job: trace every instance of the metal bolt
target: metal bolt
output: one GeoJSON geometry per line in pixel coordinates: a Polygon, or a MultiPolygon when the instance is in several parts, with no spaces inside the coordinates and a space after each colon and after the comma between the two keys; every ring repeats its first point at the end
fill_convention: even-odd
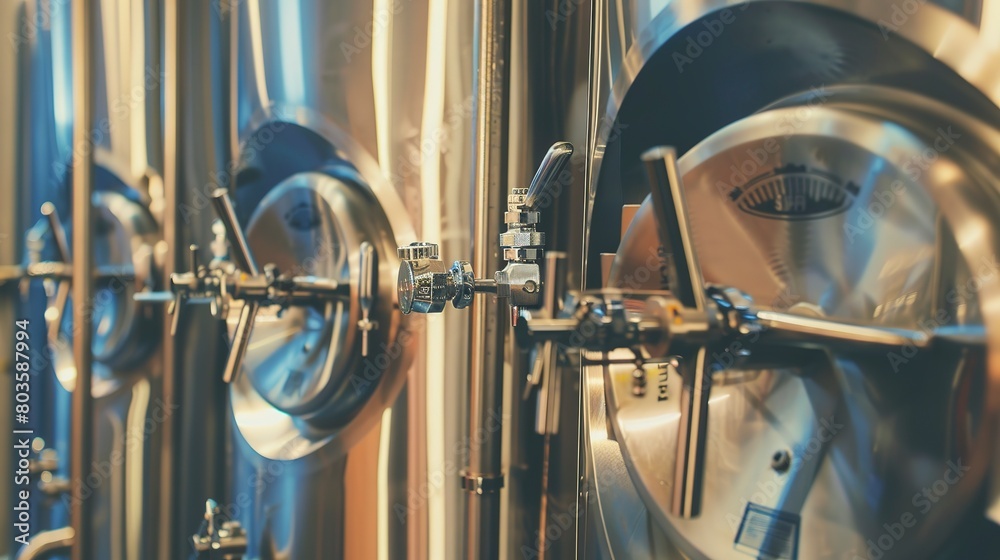
{"type": "Polygon", "coordinates": [[[638,365],[634,371],[633,369],[632,376],[633,380],[632,387],[632,392],[635,397],[645,396],[646,386],[646,373],[644,368],[638,365]]]}
{"type": "Polygon", "coordinates": [[[785,450],[779,450],[772,455],[771,464],[772,469],[779,473],[784,473],[789,469],[791,462],[791,456],[789,452],[785,450]]]}

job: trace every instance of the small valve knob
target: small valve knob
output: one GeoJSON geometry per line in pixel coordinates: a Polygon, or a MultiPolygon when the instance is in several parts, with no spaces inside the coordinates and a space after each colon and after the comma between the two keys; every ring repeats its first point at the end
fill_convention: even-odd
{"type": "Polygon", "coordinates": [[[454,291],[451,273],[438,258],[438,247],[435,243],[417,243],[398,248],[398,254],[402,260],[397,279],[397,288],[400,310],[405,314],[415,311],[419,313],[437,313],[442,311],[454,291]]]}
{"type": "Polygon", "coordinates": [[[424,259],[439,259],[439,248],[437,244],[424,242],[414,242],[409,245],[397,248],[398,257],[402,260],[409,261],[424,259]]]}

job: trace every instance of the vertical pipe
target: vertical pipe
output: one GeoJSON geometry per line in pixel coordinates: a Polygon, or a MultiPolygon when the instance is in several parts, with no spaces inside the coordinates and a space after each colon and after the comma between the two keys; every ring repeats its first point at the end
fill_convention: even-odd
{"type": "MultiPolygon", "coordinates": [[[[179,87],[178,83],[179,33],[179,1],[168,1],[163,4],[163,74],[166,78],[163,84],[163,192],[162,233],[165,244],[166,256],[163,260],[162,285],[169,286],[169,277],[177,268],[178,253],[176,249],[179,239],[177,230],[178,198],[178,107],[179,87]]],[[[169,415],[161,428],[161,454],[159,458],[159,513],[157,523],[157,559],[170,560],[178,557],[174,540],[176,534],[173,522],[176,518],[175,475],[174,465],[177,434],[175,415],[169,415]]],[[[172,408],[177,399],[177,379],[174,336],[170,336],[173,318],[164,313],[162,396],[165,406],[172,408]]],[[[175,310],[178,317],[181,311],[175,310]]]]}
{"type": "Polygon", "coordinates": [[[73,100],[74,110],[73,139],[72,196],[74,233],[72,242],[74,263],[73,272],[73,351],[76,370],[76,381],[72,397],[71,468],[73,497],[70,509],[71,524],[76,536],[71,549],[71,559],[76,560],[89,560],[93,535],[89,525],[92,517],[90,500],[85,498],[84,486],[90,475],[93,440],[93,428],[91,384],[92,374],[92,326],[90,320],[90,311],[93,304],[93,266],[92,209],[91,199],[92,193],[93,148],[90,136],[92,125],[93,62],[95,57],[92,17],[93,3],[87,0],[74,0],[72,4],[72,36],[73,100]]]}
{"type": "MultiPolygon", "coordinates": [[[[472,305],[470,390],[468,434],[470,440],[468,465],[465,471],[468,509],[466,532],[466,557],[472,559],[497,558],[499,553],[500,519],[500,487],[504,478],[501,471],[504,344],[507,314],[502,312],[495,298],[483,297],[472,305]],[[470,480],[479,481],[470,485],[470,480]]],[[[508,71],[510,2],[506,0],[480,0],[476,7],[477,61],[475,136],[473,268],[486,277],[500,266],[498,239],[500,231],[500,216],[506,207],[507,95],[506,83],[508,71]]]]}

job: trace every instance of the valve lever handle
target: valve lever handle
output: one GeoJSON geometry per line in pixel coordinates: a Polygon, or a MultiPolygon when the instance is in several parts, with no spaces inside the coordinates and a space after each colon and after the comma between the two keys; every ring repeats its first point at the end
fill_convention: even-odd
{"type": "Polygon", "coordinates": [[[357,323],[362,335],[362,357],[368,357],[369,339],[369,332],[377,327],[377,323],[371,321],[370,316],[375,300],[377,261],[377,255],[371,243],[364,241],[360,247],[359,302],[363,318],[357,323]]]}
{"type": "Polygon", "coordinates": [[[71,287],[69,281],[60,281],[57,285],[57,289],[56,294],[49,308],[53,311],[51,318],[47,309],[46,316],[48,320],[48,338],[51,343],[57,342],[59,333],[70,293],[71,287]]]}
{"type": "Polygon", "coordinates": [[[671,504],[672,514],[682,518],[690,518],[699,516],[704,472],[709,400],[711,383],[711,373],[708,361],[708,346],[702,346],[698,351],[693,361],[683,361],[679,364],[683,379],[678,428],[677,450],[671,504]]]}
{"type": "Polygon", "coordinates": [[[697,257],[694,251],[686,198],[680,173],[678,168],[676,150],[672,147],[661,146],[650,149],[640,157],[645,164],[650,183],[652,203],[662,246],[672,255],[676,274],[676,286],[671,286],[671,290],[682,304],[690,308],[706,310],[705,287],[697,257]]]}
{"type": "Polygon", "coordinates": [[[360,264],[359,293],[359,300],[362,310],[367,314],[372,308],[374,303],[375,277],[375,272],[377,264],[377,255],[373,247],[369,242],[365,241],[360,246],[360,264]]]}
{"type": "Polygon", "coordinates": [[[40,210],[42,215],[47,219],[49,227],[55,241],[60,260],[65,263],[71,262],[69,247],[65,230],[61,222],[54,204],[51,202],[44,202],[40,210]]]}
{"type": "MultiPolygon", "coordinates": [[[[57,341],[70,292],[70,285],[68,281],[62,280],[57,283],[56,294],[46,314],[48,321],[48,338],[53,343],[57,341]],[[52,310],[51,317],[48,311],[52,310]]],[[[61,222],[55,206],[52,202],[44,202],[41,207],[40,212],[47,220],[50,231],[54,239],[61,262],[70,264],[71,258],[66,232],[61,222]]]]}
{"type": "Polygon", "coordinates": [[[232,248],[234,261],[240,269],[252,276],[259,276],[259,270],[251,252],[245,235],[237,219],[234,208],[226,188],[218,188],[213,191],[211,198],[216,211],[226,229],[226,236],[232,248]]]}
{"type": "Polygon", "coordinates": [[[242,362],[248,348],[253,328],[259,309],[259,303],[255,301],[247,301],[241,310],[240,318],[235,331],[223,376],[223,381],[230,384],[236,380],[241,371],[242,362]]]}
{"type": "Polygon", "coordinates": [[[529,186],[523,205],[524,210],[529,211],[534,210],[543,199],[543,195],[555,184],[562,171],[569,162],[574,150],[571,143],[563,141],[552,144],[539,166],[529,186]]]}

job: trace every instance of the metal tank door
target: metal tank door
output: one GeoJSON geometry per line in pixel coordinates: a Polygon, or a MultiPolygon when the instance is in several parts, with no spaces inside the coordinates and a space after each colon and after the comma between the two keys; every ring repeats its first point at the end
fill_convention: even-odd
{"type": "Polygon", "coordinates": [[[975,67],[962,63],[970,52],[988,53],[989,1],[942,8],[928,3],[893,25],[893,2],[828,2],[634,2],[607,8],[599,26],[595,112],[615,123],[596,137],[585,243],[587,288],[599,289],[607,326],[634,318],[636,330],[585,354],[584,447],[588,526],[581,538],[588,557],[785,557],[902,557],[935,553],[959,555],[989,534],[982,494],[989,484],[996,412],[989,366],[993,283],[989,262],[995,252],[997,94],[993,61],[975,67]],[[680,289],[678,265],[705,282],[704,309],[721,310],[719,327],[745,329],[724,345],[674,361],[663,346],[693,339],[690,311],[680,289]],[[656,184],[677,186],[685,195],[690,246],[682,251],[656,228],[656,184]],[[801,328],[843,339],[807,342],[801,331],[776,351],[767,336],[747,341],[759,326],[766,333],[801,328]],[[676,146],[675,177],[668,178],[667,151],[662,146],[676,146]],[[675,326],[668,343],[651,340],[675,326]],[[696,367],[710,375],[680,374],[696,367]],[[643,340],[630,351],[619,343],[643,340]]]}
{"type": "MultiPolygon", "coordinates": [[[[749,553],[781,558],[847,557],[882,553],[887,558],[906,558],[947,545],[957,551],[956,536],[974,537],[983,517],[977,499],[991,454],[993,433],[986,415],[986,350],[982,345],[924,348],[908,345],[871,350],[859,345],[815,353],[786,351],[762,359],[774,365],[753,367],[747,360],[770,351],[751,338],[722,346],[708,356],[711,384],[708,400],[700,515],[690,518],[672,510],[683,390],[682,378],[671,364],[645,365],[651,389],[637,396],[631,366],[611,365],[603,373],[611,428],[640,497],[675,545],[692,557],[739,558],[749,553]]],[[[991,235],[987,220],[997,209],[996,176],[987,163],[995,157],[1000,135],[957,113],[903,91],[861,90],[836,91],[814,119],[789,136],[775,132],[804,105],[792,102],[732,124],[700,143],[680,160],[694,241],[706,283],[740,287],[760,309],[926,333],[928,337],[951,331],[982,336],[984,302],[978,288],[1000,273],[987,247],[968,247],[970,237],[991,235]],[[979,217],[956,222],[949,206],[965,195],[989,205],[979,217]],[[927,123],[957,123],[941,128],[927,123]]],[[[651,203],[646,201],[632,220],[613,264],[609,285],[625,290],[666,289],[669,282],[651,203]]]]}

